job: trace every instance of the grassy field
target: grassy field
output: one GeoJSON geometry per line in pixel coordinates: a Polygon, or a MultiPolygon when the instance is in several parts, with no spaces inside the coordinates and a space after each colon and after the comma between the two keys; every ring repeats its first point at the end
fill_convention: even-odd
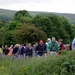
{"type": "Polygon", "coordinates": [[[0,75],[75,75],[75,51],[70,51],[68,52],[64,51],[63,50],[62,55],[54,56],[50,56],[43,58],[37,58],[23,59],[13,59],[12,57],[4,56],[0,56],[0,75]]]}

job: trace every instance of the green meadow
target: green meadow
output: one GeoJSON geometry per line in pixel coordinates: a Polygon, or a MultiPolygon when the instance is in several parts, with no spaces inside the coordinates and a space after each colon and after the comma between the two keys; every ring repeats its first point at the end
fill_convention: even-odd
{"type": "Polygon", "coordinates": [[[14,58],[6,56],[2,55],[4,56],[0,56],[0,75],[75,75],[75,51],[67,51],[69,52],[65,51],[62,51],[62,54],[57,56],[49,56],[41,58],[31,57],[33,58],[24,59],[14,58]]]}

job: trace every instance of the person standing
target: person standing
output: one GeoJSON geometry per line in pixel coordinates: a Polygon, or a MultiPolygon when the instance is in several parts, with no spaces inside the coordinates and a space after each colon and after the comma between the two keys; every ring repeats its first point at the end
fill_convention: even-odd
{"type": "Polygon", "coordinates": [[[52,39],[48,38],[46,44],[47,55],[50,55],[49,43],[52,41],[50,40],[52,39]]]}
{"type": "Polygon", "coordinates": [[[1,47],[0,49],[0,55],[4,54],[3,53],[3,51],[1,47]]]}
{"type": "Polygon", "coordinates": [[[75,37],[72,42],[72,50],[75,50],[75,37]]]}
{"type": "Polygon", "coordinates": [[[13,54],[13,58],[18,57],[17,53],[19,48],[19,44],[16,44],[13,49],[13,53],[12,51],[13,54]]]}
{"type": "Polygon", "coordinates": [[[37,55],[38,57],[42,57],[46,52],[46,44],[44,44],[44,43],[41,39],[37,47],[36,48],[37,55]]]}
{"type": "Polygon", "coordinates": [[[29,43],[27,46],[26,51],[25,49],[25,54],[27,58],[30,57],[32,57],[33,52],[31,44],[29,43]]]}
{"type": "Polygon", "coordinates": [[[4,52],[5,55],[8,55],[9,52],[8,47],[9,46],[5,45],[4,52]]]}
{"type": "MultiPolygon", "coordinates": [[[[65,50],[66,49],[63,43],[63,40],[61,39],[59,39],[60,50],[65,50]]],[[[61,53],[61,51],[59,51],[58,54],[59,56],[61,53]]]]}
{"type": "Polygon", "coordinates": [[[50,55],[58,55],[58,53],[56,53],[60,50],[60,46],[58,42],[57,42],[55,37],[52,37],[52,41],[48,44],[50,46],[48,47],[50,51],[50,55]]]}
{"type": "Polygon", "coordinates": [[[60,50],[65,50],[65,45],[64,47],[63,40],[61,39],[59,39],[60,50]]]}
{"type": "Polygon", "coordinates": [[[8,55],[11,56],[13,51],[13,45],[12,45],[8,48],[9,52],[8,55]]]}

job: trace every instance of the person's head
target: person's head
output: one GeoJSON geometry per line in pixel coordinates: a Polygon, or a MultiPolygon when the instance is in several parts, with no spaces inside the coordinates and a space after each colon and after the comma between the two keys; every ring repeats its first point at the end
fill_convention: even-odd
{"type": "Polygon", "coordinates": [[[29,42],[28,47],[29,48],[31,48],[31,44],[29,42]]]}
{"type": "Polygon", "coordinates": [[[39,40],[41,41],[38,43],[43,44],[43,40],[39,40]]]}
{"type": "Polygon", "coordinates": [[[13,45],[9,46],[12,47],[13,47],[13,45]]]}
{"type": "Polygon", "coordinates": [[[50,37],[49,39],[48,37],[47,42],[51,41],[50,37]]]}
{"type": "Polygon", "coordinates": [[[55,37],[52,37],[52,42],[55,42],[56,41],[55,37]]]}
{"type": "Polygon", "coordinates": [[[21,46],[23,45],[19,45],[19,48],[23,47],[21,46]]]}
{"type": "Polygon", "coordinates": [[[5,49],[6,48],[9,46],[5,45],[5,49]]]}
{"type": "Polygon", "coordinates": [[[15,48],[16,46],[18,48],[20,44],[15,44],[15,48]]]}
{"type": "Polygon", "coordinates": [[[59,39],[59,43],[60,45],[64,42],[63,41],[62,39],[59,39]]]}
{"type": "Polygon", "coordinates": [[[38,43],[36,41],[35,46],[38,46],[38,43]]]}

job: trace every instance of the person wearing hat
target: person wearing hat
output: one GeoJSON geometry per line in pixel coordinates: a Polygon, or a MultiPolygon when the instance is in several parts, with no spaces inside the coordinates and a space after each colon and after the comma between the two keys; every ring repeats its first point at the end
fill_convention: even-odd
{"type": "Polygon", "coordinates": [[[50,55],[49,44],[51,41],[51,40],[52,39],[48,38],[46,43],[47,55],[50,55]]]}
{"type": "Polygon", "coordinates": [[[46,44],[44,44],[43,40],[40,40],[40,41],[37,47],[36,48],[37,56],[40,57],[41,57],[45,54],[46,50],[46,44]]]}

